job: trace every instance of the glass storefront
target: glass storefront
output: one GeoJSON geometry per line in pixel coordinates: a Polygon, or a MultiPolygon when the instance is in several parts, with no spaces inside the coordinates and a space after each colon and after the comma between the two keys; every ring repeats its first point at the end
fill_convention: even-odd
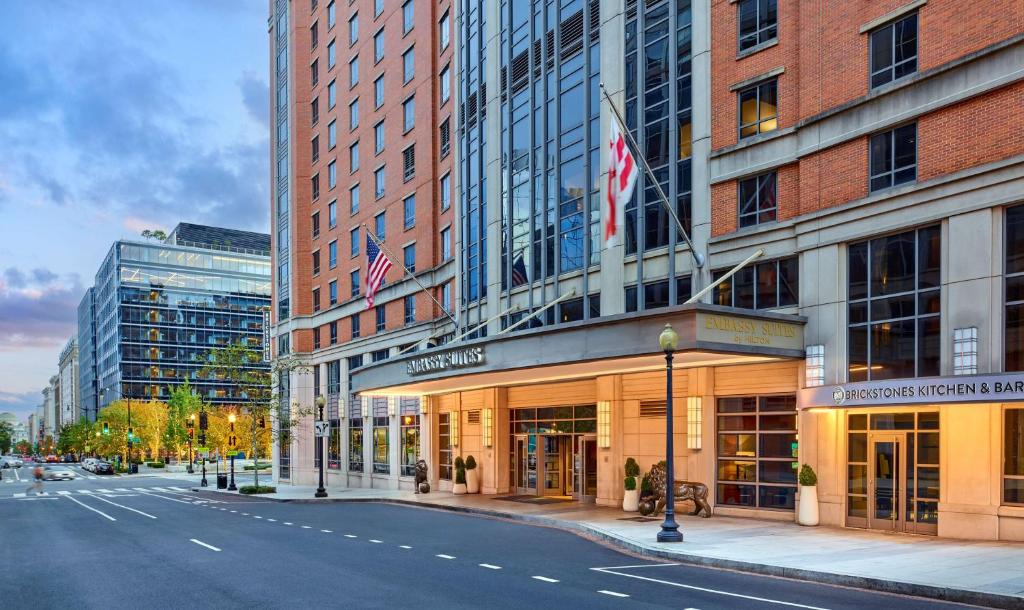
{"type": "Polygon", "coordinates": [[[511,453],[510,458],[510,488],[517,494],[573,497],[577,499],[592,499],[596,494],[596,405],[569,406],[513,409],[510,414],[511,453]]]}
{"type": "Polygon", "coordinates": [[[719,505],[769,509],[794,510],[798,465],[796,460],[798,453],[796,397],[792,395],[719,398],[717,402],[717,469],[716,500],[719,505]]]}

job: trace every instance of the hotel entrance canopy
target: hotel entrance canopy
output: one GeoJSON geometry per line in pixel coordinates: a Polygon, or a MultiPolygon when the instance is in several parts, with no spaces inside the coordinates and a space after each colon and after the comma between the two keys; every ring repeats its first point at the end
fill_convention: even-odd
{"type": "Polygon", "coordinates": [[[657,369],[666,366],[657,339],[666,323],[670,323],[680,337],[674,363],[676,368],[736,365],[804,358],[804,317],[703,304],[691,304],[647,312],[631,313],[533,329],[445,345],[369,365],[352,372],[352,392],[379,396],[396,395],[404,396],[437,394],[488,387],[508,386],[657,369]]]}

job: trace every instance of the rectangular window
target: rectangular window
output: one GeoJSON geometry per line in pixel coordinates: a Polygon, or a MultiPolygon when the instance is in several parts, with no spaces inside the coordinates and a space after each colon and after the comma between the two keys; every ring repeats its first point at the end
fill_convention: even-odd
{"type": "Polygon", "coordinates": [[[403,200],[403,225],[404,229],[411,229],[415,224],[415,216],[416,204],[415,195],[411,195],[403,200]]]}
{"type": "Polygon", "coordinates": [[[418,413],[418,403],[413,411],[407,413],[404,402],[409,399],[403,399],[402,412],[400,423],[401,429],[400,435],[401,441],[401,476],[414,477],[416,464],[420,458],[420,417],[418,413]]]}
{"type": "Polygon", "coordinates": [[[329,284],[329,304],[332,306],[338,303],[337,280],[332,280],[329,284]]]}
{"type": "Polygon", "coordinates": [[[314,22],[310,27],[310,40],[311,50],[315,49],[318,44],[318,22],[314,22]]]}
{"type": "MultiPolygon", "coordinates": [[[[714,288],[714,304],[747,309],[769,309],[798,306],[799,289],[798,256],[748,265],[714,288]]],[[[723,269],[712,273],[715,281],[728,271],[723,269]]]]}
{"type": "Polygon", "coordinates": [[[416,312],[416,304],[415,295],[407,295],[404,299],[404,324],[411,324],[415,322],[416,312]]]}
{"type": "Polygon", "coordinates": [[[329,228],[334,229],[332,228],[336,227],[337,222],[336,201],[333,201],[328,204],[329,228]]]}
{"type": "Polygon", "coordinates": [[[446,282],[442,287],[442,296],[441,303],[446,311],[451,312],[453,308],[452,301],[452,292],[451,290],[452,286],[452,282],[446,282]]]}
{"type": "Polygon", "coordinates": [[[328,85],[328,105],[329,109],[333,109],[336,105],[337,101],[336,90],[336,80],[332,80],[328,85]]]}
{"type": "Polygon", "coordinates": [[[777,38],[777,0],[740,0],[738,20],[739,26],[739,50],[743,51],[777,38]]]}
{"type": "Polygon", "coordinates": [[[860,381],[935,376],[939,375],[941,332],[940,326],[941,308],[941,237],[939,225],[851,244],[848,248],[848,378],[850,382],[860,381]]]}
{"type": "Polygon", "coordinates": [[[443,158],[447,156],[450,151],[450,119],[446,118],[441,124],[439,128],[439,140],[440,144],[439,149],[440,157],[443,158]]]}
{"type": "Polygon", "coordinates": [[[331,0],[327,7],[328,15],[328,27],[329,29],[333,28],[336,22],[336,12],[335,1],[331,0]]]}
{"type": "Polygon", "coordinates": [[[336,120],[332,120],[328,126],[328,140],[329,150],[333,150],[336,146],[337,140],[336,120]]]}
{"type": "Polygon", "coordinates": [[[1004,417],[1004,459],[1003,504],[1024,504],[1024,409],[1013,408],[1005,410],[1004,417]]]}
{"type": "Polygon", "coordinates": [[[440,189],[440,200],[441,210],[444,211],[448,209],[451,202],[450,179],[450,174],[446,174],[440,178],[439,191],[440,189]]]}
{"type": "Polygon", "coordinates": [[[411,145],[404,150],[403,151],[403,181],[410,181],[415,175],[415,145],[411,145]]]}
{"type": "Polygon", "coordinates": [[[452,481],[452,455],[451,438],[450,413],[438,413],[438,471],[440,480],[452,481]]]}
{"type": "Polygon", "coordinates": [[[336,64],[336,45],[335,40],[331,40],[327,47],[327,58],[328,70],[333,69],[336,64]]]}
{"type": "Polygon", "coordinates": [[[374,62],[375,64],[383,59],[385,45],[384,30],[382,27],[374,36],[374,62]]]}
{"type": "Polygon", "coordinates": [[[375,146],[375,154],[380,154],[384,149],[385,145],[385,141],[384,120],[382,120],[374,126],[375,146]]]}
{"type": "Polygon", "coordinates": [[[351,472],[364,472],[363,446],[363,420],[361,416],[360,403],[360,398],[354,397],[348,421],[349,435],[349,447],[348,470],[351,472]]]}
{"type": "Polygon", "coordinates": [[[384,103],[384,76],[382,75],[374,81],[375,109],[379,109],[384,103]]]}
{"type": "Polygon", "coordinates": [[[440,92],[440,102],[442,105],[447,102],[450,96],[450,88],[449,67],[447,66],[441,71],[439,84],[440,92]]]}
{"type": "Polygon", "coordinates": [[[415,97],[411,97],[403,102],[403,133],[407,132],[413,128],[415,124],[415,97]]]}
{"type": "Polygon", "coordinates": [[[1005,284],[1005,332],[1004,339],[1005,361],[1004,371],[1024,371],[1024,205],[1007,208],[1005,218],[1005,258],[1004,262],[1005,284]]]}
{"type": "Polygon", "coordinates": [[[350,284],[351,288],[350,293],[350,298],[354,298],[360,295],[360,277],[359,270],[357,269],[350,272],[350,284]]]}
{"type": "Polygon", "coordinates": [[[414,77],[414,48],[409,48],[403,55],[403,84],[408,82],[414,77]]]}
{"type": "Polygon", "coordinates": [[[916,123],[898,127],[892,130],[873,135],[870,140],[870,190],[875,191],[915,181],[916,177],[917,138],[916,123]]]}
{"type": "Polygon", "coordinates": [[[358,226],[350,230],[350,256],[355,257],[359,255],[360,247],[360,231],[358,226]]]}
{"type": "Polygon", "coordinates": [[[319,198],[319,174],[315,174],[310,178],[311,186],[311,197],[314,202],[319,198]]]}
{"type": "Polygon", "coordinates": [[[917,72],[918,42],[918,23],[917,14],[915,13],[871,32],[870,44],[871,88],[877,87],[917,72]]]}
{"type": "Polygon", "coordinates": [[[717,447],[716,501],[718,505],[781,510],[793,510],[797,486],[798,452],[796,402],[795,395],[740,397],[718,398],[717,403],[716,429],[717,447]]]}
{"type": "Polygon", "coordinates": [[[360,192],[359,185],[357,184],[350,188],[350,215],[353,215],[357,213],[359,209],[359,198],[360,192]]]}
{"type": "Polygon", "coordinates": [[[320,311],[321,307],[320,298],[320,288],[318,287],[312,290],[313,311],[316,312],[320,311]]]}
{"type": "Polygon", "coordinates": [[[354,314],[350,317],[351,337],[356,338],[360,337],[360,314],[354,314]]]}
{"type": "Polygon", "coordinates": [[[441,231],[440,235],[441,247],[442,261],[448,261],[451,257],[451,251],[450,228],[446,228],[441,231]]]}
{"type": "Polygon", "coordinates": [[[337,240],[329,242],[329,268],[334,269],[337,265],[337,240]]]}
{"type": "Polygon", "coordinates": [[[416,269],[416,253],[415,244],[411,244],[403,248],[403,263],[409,273],[415,273],[416,269]]]}
{"type": "Polygon", "coordinates": [[[740,180],[738,198],[739,204],[738,217],[740,228],[775,221],[777,212],[777,173],[773,171],[762,175],[740,180]]]}
{"type": "Polygon", "coordinates": [[[375,305],[375,317],[376,321],[375,328],[376,332],[381,332],[385,330],[386,324],[386,312],[385,308],[383,304],[375,305]]]}
{"type": "Polygon", "coordinates": [[[330,340],[329,344],[333,345],[337,344],[338,339],[338,335],[337,322],[333,321],[329,323],[329,336],[330,340]]]}
{"type": "Polygon", "coordinates": [[[312,238],[314,239],[318,238],[320,233],[319,212],[313,213],[311,218],[312,238]]]}
{"type": "Polygon", "coordinates": [[[314,61],[310,65],[310,78],[311,86],[315,87],[318,83],[319,76],[318,71],[318,59],[314,59],[314,61]]]}
{"type": "Polygon", "coordinates": [[[312,261],[312,272],[314,276],[319,275],[320,271],[320,251],[318,250],[313,252],[311,256],[312,261]]]}
{"type": "Polygon", "coordinates": [[[312,100],[310,104],[311,116],[311,125],[314,126],[318,123],[319,116],[318,107],[319,107],[318,100],[318,96],[312,100]]]}
{"type": "Polygon", "coordinates": [[[350,115],[350,130],[354,130],[358,127],[359,121],[359,103],[358,98],[350,103],[349,107],[350,115]]]}
{"type": "Polygon", "coordinates": [[[449,13],[447,10],[439,21],[439,50],[444,51],[449,46],[450,36],[450,20],[449,13]]]}
{"type": "Polygon", "coordinates": [[[379,241],[383,241],[385,238],[385,229],[386,225],[385,220],[385,212],[382,212],[375,216],[374,220],[375,224],[375,235],[379,241]]]}
{"type": "Polygon", "coordinates": [[[358,39],[359,33],[359,25],[358,12],[350,18],[349,23],[349,42],[350,46],[355,43],[358,39]]]}
{"type": "Polygon", "coordinates": [[[381,167],[374,171],[375,191],[375,198],[379,199],[383,197],[385,193],[385,167],[381,167]]]}
{"type": "Polygon", "coordinates": [[[332,160],[328,165],[329,183],[329,188],[334,189],[337,184],[337,180],[336,161],[332,160]]]}
{"type": "Polygon", "coordinates": [[[384,0],[374,0],[374,16],[377,17],[382,13],[384,5],[384,0]]]}
{"type": "MultiPolygon", "coordinates": [[[[385,405],[384,410],[384,416],[373,416],[373,474],[390,474],[389,451],[389,421],[385,405]]],[[[386,399],[373,399],[376,400],[382,400],[386,403],[386,399]]],[[[374,412],[378,411],[375,405],[374,412]]]]}
{"type": "MultiPolygon", "coordinates": [[[[317,327],[313,329],[313,346],[314,350],[321,349],[321,327],[317,327]]],[[[313,311],[319,311],[319,306],[317,305],[313,311]]]]}
{"type": "Polygon", "coordinates": [[[358,141],[349,146],[350,158],[350,173],[356,172],[359,168],[359,143],[358,141]]]}
{"type": "Polygon", "coordinates": [[[739,129],[741,138],[747,137],[775,130],[778,126],[777,113],[777,80],[773,79],[747,88],[738,92],[739,108],[739,129]]]}
{"type": "Polygon", "coordinates": [[[311,141],[311,162],[314,163],[319,159],[319,136],[315,135],[311,141]]]}
{"type": "Polygon", "coordinates": [[[403,13],[403,35],[409,32],[414,26],[414,4],[413,0],[407,0],[403,5],[402,9],[403,13]]]}
{"type": "Polygon", "coordinates": [[[358,55],[351,59],[349,63],[350,89],[359,83],[359,72],[358,55]]]}

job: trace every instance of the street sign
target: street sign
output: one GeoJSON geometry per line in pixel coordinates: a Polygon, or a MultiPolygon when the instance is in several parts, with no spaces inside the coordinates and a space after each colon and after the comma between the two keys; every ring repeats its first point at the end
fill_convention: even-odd
{"type": "Polygon", "coordinates": [[[329,437],[329,421],[315,421],[315,437],[329,437]]]}
{"type": "Polygon", "coordinates": [[[271,362],[271,313],[269,308],[263,310],[262,314],[263,318],[262,321],[263,325],[262,332],[262,356],[264,362],[271,362]]]}
{"type": "Polygon", "coordinates": [[[195,450],[198,453],[207,453],[211,450],[207,447],[199,446],[201,447],[196,447],[195,450]]]}

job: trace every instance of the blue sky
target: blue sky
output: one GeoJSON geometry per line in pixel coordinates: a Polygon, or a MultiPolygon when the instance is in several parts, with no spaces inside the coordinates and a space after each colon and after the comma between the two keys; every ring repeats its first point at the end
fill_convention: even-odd
{"type": "Polygon", "coordinates": [[[0,3],[4,32],[0,40],[0,410],[26,416],[41,400],[40,391],[57,369],[59,352],[76,329],[76,307],[113,240],[136,236],[145,228],[171,229],[179,220],[261,231],[268,231],[268,96],[267,3],[259,0],[140,0],[40,1],[20,0],[0,3]]]}

